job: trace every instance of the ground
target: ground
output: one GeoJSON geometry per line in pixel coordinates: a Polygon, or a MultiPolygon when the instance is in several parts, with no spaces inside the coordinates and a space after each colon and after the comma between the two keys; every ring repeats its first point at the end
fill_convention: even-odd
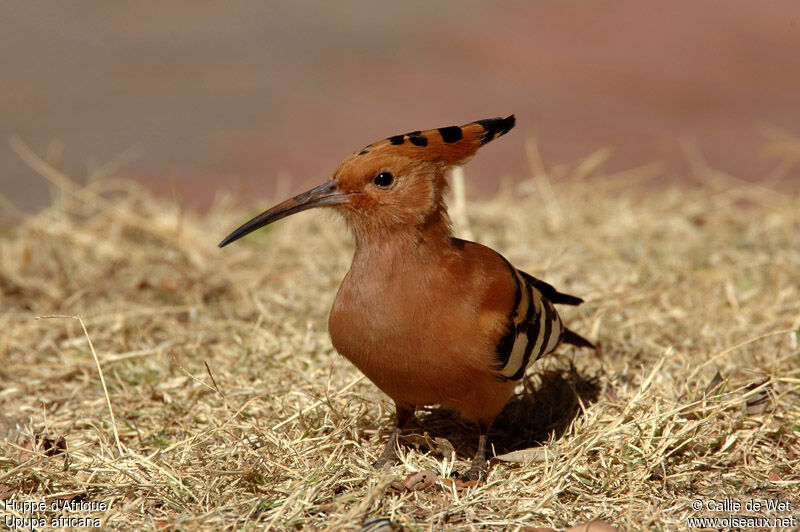
{"type": "Polygon", "coordinates": [[[327,330],[328,312],[353,250],[344,224],[325,212],[299,214],[221,251],[215,244],[267,202],[240,209],[223,197],[202,214],[154,197],[131,182],[107,177],[80,187],[30,153],[29,163],[56,186],[53,204],[37,214],[19,214],[0,228],[0,495],[4,518],[99,517],[103,527],[157,529],[360,529],[365,521],[382,516],[403,530],[517,530],[524,526],[562,528],[597,518],[631,530],[680,530],[696,517],[800,518],[800,446],[800,283],[800,200],[779,182],[745,183],[693,161],[694,171],[661,188],[637,187],[638,171],[606,175],[591,156],[573,166],[532,166],[534,178],[504,187],[496,198],[467,202],[456,214],[456,230],[502,252],[513,264],[586,301],[581,307],[562,310],[569,326],[599,344],[597,353],[565,347],[533,366],[492,433],[493,455],[534,448],[522,464],[494,459],[486,482],[466,488],[443,482],[421,491],[394,493],[386,486],[424,468],[444,476],[466,467],[476,444],[474,428],[447,411],[427,409],[401,442],[400,463],[381,472],[371,469],[393,424],[391,402],[332,349],[327,330]],[[85,504],[70,514],[8,507],[11,495],[16,501],[85,504]],[[754,510],[751,501],[772,501],[790,506],[754,510]]]}

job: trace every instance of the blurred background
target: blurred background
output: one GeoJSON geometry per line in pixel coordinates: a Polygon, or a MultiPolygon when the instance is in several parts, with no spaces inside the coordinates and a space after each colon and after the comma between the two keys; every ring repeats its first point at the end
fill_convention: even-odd
{"type": "MultiPolygon", "coordinates": [[[[202,208],[220,191],[258,199],[275,194],[279,181],[289,194],[327,179],[343,157],[369,143],[394,134],[516,113],[517,131],[483,150],[466,171],[473,195],[492,193],[505,175],[523,180],[531,172],[524,141],[535,136],[546,164],[576,161],[605,146],[614,151],[603,167],[610,172],[660,162],[662,181],[687,173],[687,147],[702,154],[710,166],[747,180],[763,180],[776,165],[763,145],[775,128],[800,137],[800,2],[789,0],[694,0],[681,2],[586,0],[495,1],[457,0],[385,2],[349,1],[124,2],[27,0],[0,4],[0,194],[19,208],[33,209],[49,202],[48,184],[22,161],[7,141],[15,135],[70,175],[83,181],[93,169],[115,160],[123,165],[116,174],[140,180],[155,190],[202,208]]],[[[784,180],[800,180],[796,168],[787,171],[784,180]]]]}

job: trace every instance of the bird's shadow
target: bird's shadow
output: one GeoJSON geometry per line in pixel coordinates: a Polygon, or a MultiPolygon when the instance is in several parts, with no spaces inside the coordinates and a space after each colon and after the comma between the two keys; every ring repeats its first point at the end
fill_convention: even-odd
{"type": "MultiPolygon", "coordinates": [[[[489,433],[489,443],[497,454],[539,446],[551,439],[559,439],[581,411],[581,403],[586,406],[597,401],[600,391],[599,378],[581,375],[571,363],[568,368],[546,369],[533,375],[525,391],[512,397],[497,418],[489,433]]],[[[435,408],[418,412],[417,419],[400,438],[400,442],[429,448],[424,442],[430,438],[418,438],[421,434],[428,433],[431,438],[443,437],[450,442],[460,457],[471,458],[477,450],[478,430],[477,425],[460,417],[456,411],[443,408],[435,408]]]]}

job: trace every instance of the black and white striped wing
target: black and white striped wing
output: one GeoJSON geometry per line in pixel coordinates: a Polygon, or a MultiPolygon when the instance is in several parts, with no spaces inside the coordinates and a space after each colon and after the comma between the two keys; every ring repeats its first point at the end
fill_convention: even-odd
{"type": "Polygon", "coordinates": [[[561,340],[564,329],[562,322],[551,301],[545,297],[536,285],[537,281],[555,292],[552,287],[518,270],[509,264],[517,283],[517,288],[514,307],[509,316],[509,323],[507,331],[496,348],[497,369],[498,377],[503,380],[517,380],[522,378],[529,363],[555,350],[561,340]]]}

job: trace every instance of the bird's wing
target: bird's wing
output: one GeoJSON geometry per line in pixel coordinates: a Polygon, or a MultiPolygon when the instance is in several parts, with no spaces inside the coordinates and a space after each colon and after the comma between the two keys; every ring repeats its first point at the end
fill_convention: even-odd
{"type": "Polygon", "coordinates": [[[565,328],[555,308],[554,303],[576,305],[582,302],[581,298],[561,293],[549,284],[513,267],[502,255],[484,245],[453,238],[454,249],[460,259],[458,263],[466,267],[462,279],[480,278],[479,282],[463,282],[465,286],[480,286],[483,293],[480,306],[490,317],[485,329],[490,336],[490,344],[495,346],[491,364],[492,370],[501,381],[517,380],[522,378],[529,363],[553,351],[562,342],[584,347],[594,347],[591,343],[570,330],[565,328]]]}
{"type": "MultiPolygon", "coordinates": [[[[520,270],[519,272],[527,283],[539,290],[543,296],[555,304],[563,304],[577,306],[585,301],[581,298],[559,292],[553,286],[528,274],[520,270]]],[[[577,333],[567,328],[564,328],[559,342],[561,342],[581,347],[596,349],[596,346],[591,342],[577,333]]]]}
{"type": "Polygon", "coordinates": [[[518,270],[508,263],[508,267],[516,282],[516,294],[514,304],[509,314],[505,333],[496,347],[496,370],[499,378],[503,380],[518,380],[522,377],[530,361],[535,360],[554,350],[560,342],[565,329],[548,295],[552,293],[559,301],[571,301],[580,299],[558,293],[552,286],[518,270]]]}
{"type": "Polygon", "coordinates": [[[581,304],[584,300],[578,297],[558,292],[556,288],[549,284],[532,276],[524,271],[518,270],[520,274],[525,280],[529,284],[538,290],[548,299],[553,303],[558,304],[563,304],[576,306],[581,304]]]}

